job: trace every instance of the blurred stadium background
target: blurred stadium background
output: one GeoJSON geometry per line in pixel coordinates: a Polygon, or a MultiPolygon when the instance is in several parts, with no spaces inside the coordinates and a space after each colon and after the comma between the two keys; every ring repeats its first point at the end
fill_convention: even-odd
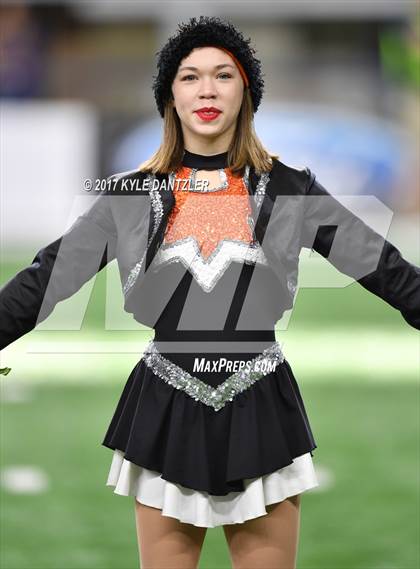
{"type": "MultiPolygon", "coordinates": [[[[396,245],[407,260],[420,265],[419,188],[419,98],[420,20],[418,3],[407,1],[353,2],[346,0],[255,2],[121,2],[109,0],[101,2],[1,2],[0,83],[1,107],[1,285],[32,262],[37,250],[59,237],[77,216],[83,180],[135,168],[158,146],[162,128],[151,89],[158,49],[181,21],[204,14],[227,17],[252,39],[265,68],[266,94],[255,119],[257,132],[265,145],[289,165],[309,166],[329,192],[339,195],[373,195],[389,209],[388,239],[396,245]]],[[[320,257],[303,254],[299,290],[294,310],[279,322],[277,335],[299,380],[318,446],[315,462],[321,486],[303,495],[299,569],[415,569],[420,567],[419,550],[419,337],[397,311],[341,275],[320,257]]],[[[1,567],[5,569],[126,569],[138,566],[133,499],[117,496],[105,485],[112,452],[100,445],[123,386],[152,333],[125,315],[116,264],[112,263],[72,298],[60,304],[45,323],[7,348],[1,355],[1,365],[13,368],[9,376],[1,376],[1,567]]],[[[202,569],[229,568],[230,562],[221,527],[208,530],[200,565],[202,569]]]]}

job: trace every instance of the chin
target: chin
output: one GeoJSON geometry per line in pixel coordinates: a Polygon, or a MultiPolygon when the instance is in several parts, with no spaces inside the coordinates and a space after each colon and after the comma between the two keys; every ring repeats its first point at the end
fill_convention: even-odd
{"type": "Polygon", "coordinates": [[[219,125],[216,129],[213,125],[203,125],[203,127],[201,128],[196,128],[192,129],[192,132],[198,135],[203,135],[214,136],[223,132],[223,130],[219,125]]]}

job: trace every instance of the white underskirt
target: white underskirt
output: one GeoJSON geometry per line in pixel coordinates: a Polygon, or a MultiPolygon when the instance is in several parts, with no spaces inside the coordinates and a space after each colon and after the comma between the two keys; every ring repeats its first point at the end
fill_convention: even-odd
{"type": "Polygon", "coordinates": [[[242,523],[247,520],[268,514],[265,506],[282,501],[288,497],[295,495],[319,485],[310,452],[293,459],[293,463],[274,472],[260,477],[244,480],[244,492],[232,492],[224,496],[210,495],[206,492],[190,489],[178,484],[161,479],[161,473],[138,466],[125,459],[122,451],[115,449],[106,485],[115,487],[114,493],[126,496],[135,496],[137,501],[143,504],[161,509],[161,515],[175,518],[182,522],[210,528],[227,524],[242,523]]]}

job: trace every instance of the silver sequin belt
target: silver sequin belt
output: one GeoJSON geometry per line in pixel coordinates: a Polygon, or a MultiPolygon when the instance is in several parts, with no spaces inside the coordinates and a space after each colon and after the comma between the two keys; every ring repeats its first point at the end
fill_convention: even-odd
{"type": "Polygon", "coordinates": [[[284,357],[280,346],[277,341],[265,349],[257,356],[250,360],[250,365],[231,375],[221,384],[214,388],[199,379],[166,358],[158,350],[155,343],[152,339],[145,350],[142,358],[153,373],[173,387],[183,391],[195,400],[212,407],[216,412],[221,409],[238,394],[249,388],[257,381],[267,375],[264,366],[269,368],[271,373],[279,363],[283,363],[284,357]]]}

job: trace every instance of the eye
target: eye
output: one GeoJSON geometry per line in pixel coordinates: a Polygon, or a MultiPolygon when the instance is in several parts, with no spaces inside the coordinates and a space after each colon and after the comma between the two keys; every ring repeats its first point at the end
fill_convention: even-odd
{"type": "MultiPolygon", "coordinates": [[[[189,81],[190,78],[194,79],[195,77],[196,79],[196,75],[192,74],[190,74],[181,78],[181,81],[189,81]]],[[[227,78],[232,78],[232,76],[231,74],[227,72],[223,72],[218,75],[218,77],[227,78]]]]}

